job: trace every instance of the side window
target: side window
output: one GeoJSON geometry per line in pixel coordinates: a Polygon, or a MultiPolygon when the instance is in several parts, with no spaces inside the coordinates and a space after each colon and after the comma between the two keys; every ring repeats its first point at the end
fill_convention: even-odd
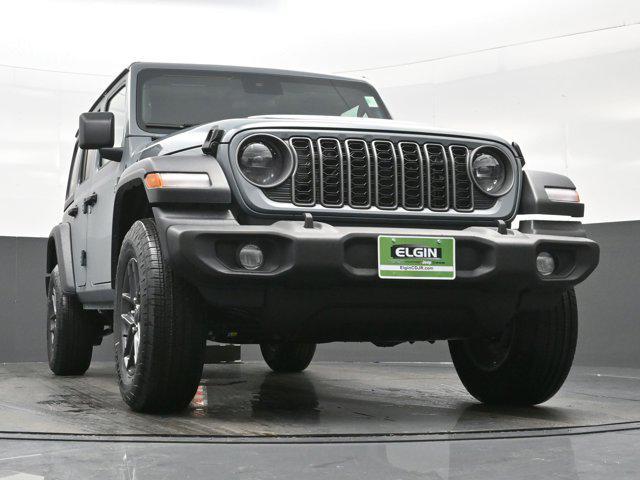
{"type": "MultiPolygon", "coordinates": [[[[126,88],[123,87],[115,93],[108,101],[105,111],[113,112],[114,116],[114,147],[118,147],[122,146],[124,137],[125,111],[126,88]]],[[[98,169],[111,162],[108,160],[101,157],[99,159],[98,169]]]]}
{"type": "Polygon", "coordinates": [[[82,168],[80,174],[79,182],[77,183],[82,183],[89,178],[91,174],[91,170],[96,167],[96,159],[98,156],[98,150],[94,149],[89,150],[84,150],[84,155],[82,155],[82,168]]]}
{"type": "Polygon", "coordinates": [[[115,121],[114,146],[118,147],[122,146],[124,134],[125,114],[125,110],[126,90],[123,86],[119,91],[114,94],[109,100],[106,107],[106,111],[113,113],[115,121]]]}
{"type": "Polygon", "coordinates": [[[66,198],[71,197],[75,191],[76,186],[78,183],[80,169],[82,165],[83,155],[84,151],[78,147],[77,141],[76,142],[72,159],[69,176],[66,193],[66,198]]]}

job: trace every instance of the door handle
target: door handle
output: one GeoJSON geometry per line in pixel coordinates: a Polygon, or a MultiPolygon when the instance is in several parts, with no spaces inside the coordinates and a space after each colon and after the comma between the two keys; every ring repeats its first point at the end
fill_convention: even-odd
{"type": "Polygon", "coordinates": [[[97,202],[98,197],[96,193],[94,192],[83,200],[83,213],[87,214],[88,210],[88,207],[91,206],[95,205],[97,202]]]}
{"type": "Polygon", "coordinates": [[[77,205],[73,205],[68,211],[68,215],[72,217],[76,217],[78,213],[78,209],[77,205]]]}

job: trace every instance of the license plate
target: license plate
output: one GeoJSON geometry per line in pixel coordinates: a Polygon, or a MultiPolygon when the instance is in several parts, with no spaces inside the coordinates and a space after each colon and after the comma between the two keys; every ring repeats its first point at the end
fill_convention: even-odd
{"type": "Polygon", "coordinates": [[[454,280],[456,275],[455,266],[455,239],[450,237],[420,237],[398,236],[378,236],[378,273],[380,278],[389,279],[454,280]]]}

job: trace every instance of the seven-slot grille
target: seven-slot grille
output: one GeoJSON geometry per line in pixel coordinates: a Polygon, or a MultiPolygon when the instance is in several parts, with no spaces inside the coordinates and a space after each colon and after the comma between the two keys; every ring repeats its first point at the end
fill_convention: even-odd
{"type": "Polygon", "coordinates": [[[477,188],[469,177],[467,166],[470,150],[462,145],[453,145],[446,147],[440,144],[408,141],[393,142],[386,140],[367,141],[360,139],[349,139],[345,141],[329,138],[292,137],[288,141],[295,155],[296,168],[291,180],[273,189],[265,190],[265,194],[274,201],[289,201],[298,206],[310,206],[319,205],[329,208],[349,207],[363,209],[374,207],[386,210],[402,208],[413,211],[443,211],[454,210],[464,212],[491,208],[495,203],[496,199],[485,194],[477,188]]]}

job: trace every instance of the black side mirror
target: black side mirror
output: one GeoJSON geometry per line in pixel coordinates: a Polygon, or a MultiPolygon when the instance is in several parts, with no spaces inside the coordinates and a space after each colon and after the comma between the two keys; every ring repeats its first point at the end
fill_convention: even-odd
{"type": "Polygon", "coordinates": [[[113,147],[114,141],[114,115],[110,112],[91,112],[80,114],[79,121],[78,144],[81,149],[90,149],[109,148],[113,147]]]}
{"type": "Polygon", "coordinates": [[[123,147],[115,147],[113,148],[101,148],[99,149],[101,157],[108,160],[118,162],[122,161],[123,151],[123,147]]]}

